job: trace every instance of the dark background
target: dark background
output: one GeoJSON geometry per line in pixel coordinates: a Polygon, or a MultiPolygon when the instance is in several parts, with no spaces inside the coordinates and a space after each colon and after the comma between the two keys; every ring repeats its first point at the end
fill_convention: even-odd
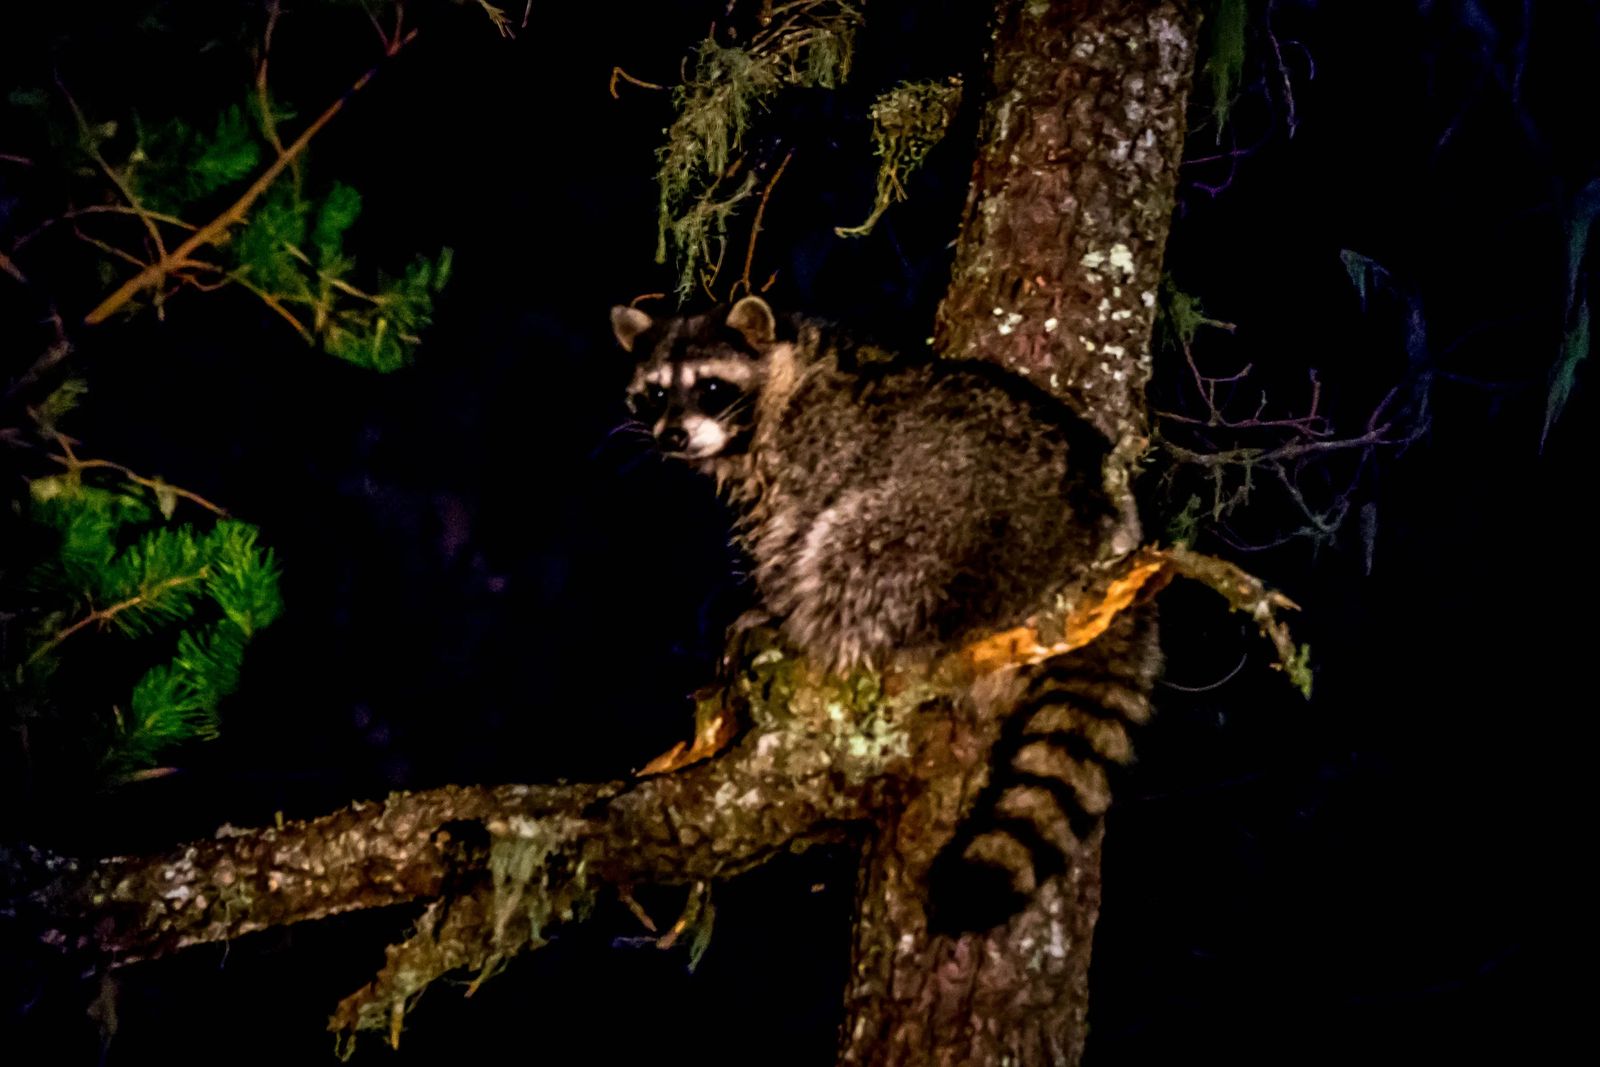
{"type": "MultiPolygon", "coordinates": [[[[1206,594],[1175,589],[1163,608],[1169,682],[1109,822],[1088,1063],[1545,1062],[1578,997],[1559,972],[1581,958],[1561,863],[1578,845],[1571,823],[1592,574],[1579,521],[1591,484],[1591,393],[1584,378],[1541,453],[1540,432],[1563,323],[1568,208],[1600,168],[1593,118],[1596,7],[1590,3],[1299,2],[1271,6],[1293,83],[1295,132],[1257,9],[1242,97],[1220,147],[1198,92],[1188,156],[1241,155],[1186,167],[1167,263],[1177,283],[1239,329],[1206,350],[1222,369],[1253,362],[1293,405],[1312,367],[1350,429],[1407,369],[1403,307],[1380,295],[1363,310],[1338,256],[1346,248],[1374,258],[1419,299],[1426,319],[1432,429],[1402,455],[1380,454],[1359,485],[1377,518],[1371,570],[1354,526],[1337,542],[1228,553],[1298,600],[1317,675],[1309,704],[1266,667],[1269,650],[1206,594]]],[[[68,426],[89,451],[197,491],[259,525],[283,562],[287,615],[253,644],[220,741],[184,754],[182,774],[59,805],[34,823],[44,843],[71,850],[137,850],[412,787],[621,775],[687,734],[687,693],[708,677],[724,625],[743,603],[723,513],[707,485],[618,436],[625,367],[608,334],[607,307],[671,283],[654,263],[654,151],[671,116],[666,94],[605,88],[613,65],[662,83],[724,5],[540,3],[515,41],[500,41],[473,5],[420,11],[423,33],[312,145],[310,175],[354,184],[366,202],[351,245],[396,270],[414,253],[454,247],[456,270],[415,367],[381,378],[306,349],[244,293],[180,297],[163,324],[148,316],[79,339],[92,393],[68,426]]],[[[614,906],[466,999],[447,984],[428,991],[396,1055],[367,1040],[357,1062],[449,1063],[508,1047],[530,1060],[829,1063],[847,954],[849,858],[821,853],[780,862],[719,892],[715,937],[701,967],[626,940],[642,932],[614,906]]],[[[980,90],[985,4],[873,2],[849,88],[785,98],[760,129],[796,154],[771,203],[755,273],[779,272],[768,298],[912,341],[929,333],[966,189],[980,90]],[[964,117],[871,238],[850,243],[831,234],[868,213],[872,175],[865,108],[888,84],[967,71],[964,117]]],[[[367,980],[413,916],[408,910],[283,929],[124,970],[109,1063],[331,1058],[324,1022],[337,999],[367,980]]],[[[196,51],[204,22],[240,23],[232,5],[165,4],[175,34],[131,31],[114,4],[78,3],[3,16],[0,71],[20,86],[54,66],[86,107],[214,112],[248,85],[249,56],[238,46],[196,51]]],[[[274,45],[276,90],[309,117],[374,58],[359,8],[291,10],[274,45]]],[[[101,1042],[72,983],[16,970],[14,1062],[96,1062],[101,1042]]],[[[1264,491],[1237,523],[1259,534],[1298,525],[1290,508],[1264,491]]],[[[1157,402],[1182,403],[1181,359],[1158,360],[1157,402]]],[[[669,914],[677,899],[665,891],[644,901],[669,914]]]]}

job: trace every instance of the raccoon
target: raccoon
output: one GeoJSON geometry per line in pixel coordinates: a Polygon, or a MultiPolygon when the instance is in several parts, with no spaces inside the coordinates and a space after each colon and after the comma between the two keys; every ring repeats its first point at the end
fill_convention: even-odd
{"type": "MultiPolygon", "coordinates": [[[[713,476],[739,510],[736,535],[751,558],[756,589],[786,638],[814,662],[834,671],[887,664],[893,656],[930,656],[1020,622],[1074,577],[1073,569],[1094,557],[1117,517],[1102,482],[1108,441],[1060,400],[994,364],[902,356],[861,344],[831,324],[803,316],[780,317],[758,296],[707,313],[657,321],[636,308],[612,309],[615,338],[637,361],[627,393],[629,408],[663,450],[713,476]]],[[[1077,653],[980,684],[973,697],[1009,716],[996,770],[973,823],[952,843],[934,873],[952,887],[947,915],[967,914],[957,924],[991,924],[1017,908],[1043,876],[1063,866],[1109,805],[1108,768],[1132,756],[1125,723],[1144,721],[1155,666],[1132,620],[1077,653]]]]}

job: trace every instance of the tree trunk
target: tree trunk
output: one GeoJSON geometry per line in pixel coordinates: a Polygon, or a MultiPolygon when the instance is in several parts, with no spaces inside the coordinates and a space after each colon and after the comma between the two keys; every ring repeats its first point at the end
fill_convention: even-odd
{"type": "MultiPolygon", "coordinates": [[[[948,293],[939,311],[936,345],[945,356],[993,360],[1063,397],[1117,443],[1107,485],[1123,504],[1117,549],[1138,545],[1141,536],[1128,490],[1128,464],[1144,449],[1150,337],[1181,152],[1198,21],[1190,5],[1167,0],[1113,2],[1001,0],[993,48],[994,82],[948,293]]],[[[864,857],[840,1059],[845,1064],[1076,1064],[1084,1050],[1091,937],[1100,897],[1100,828],[1085,842],[1066,873],[1046,883],[1016,919],[986,934],[929,935],[922,896],[927,864],[953,830],[972,791],[929,789],[878,835],[864,857]]]]}

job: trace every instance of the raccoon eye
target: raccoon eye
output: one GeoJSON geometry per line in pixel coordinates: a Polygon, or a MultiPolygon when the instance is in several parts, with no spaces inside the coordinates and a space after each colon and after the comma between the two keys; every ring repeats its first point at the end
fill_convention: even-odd
{"type": "Polygon", "coordinates": [[[628,406],[635,417],[645,421],[654,421],[666,407],[666,391],[661,385],[651,384],[640,391],[629,395],[628,406]]]}
{"type": "Polygon", "coordinates": [[[712,378],[698,382],[696,388],[700,407],[705,413],[714,415],[726,410],[740,395],[736,386],[724,380],[712,378]]]}

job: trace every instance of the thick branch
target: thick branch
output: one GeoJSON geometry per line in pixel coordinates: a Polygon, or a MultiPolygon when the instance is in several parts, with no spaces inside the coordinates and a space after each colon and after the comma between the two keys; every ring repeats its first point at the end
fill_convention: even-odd
{"type": "Polygon", "coordinates": [[[393,795],[381,804],[361,803],[317,819],[239,833],[224,828],[214,840],[197,841],[160,855],[73,864],[33,892],[29,903],[45,916],[81,916],[81,926],[53,925],[43,940],[124,964],[278,925],[437,897],[451,874],[450,824],[476,823],[499,835],[524,833],[536,824],[558,850],[581,851],[591,870],[607,881],[672,883],[720,878],[741,872],[794,845],[840,837],[845,826],[871,815],[867,775],[841,773],[841,756],[820,737],[786,729],[754,733],[719,760],[684,772],[630,783],[547,786],[455,787],[393,795]]]}

